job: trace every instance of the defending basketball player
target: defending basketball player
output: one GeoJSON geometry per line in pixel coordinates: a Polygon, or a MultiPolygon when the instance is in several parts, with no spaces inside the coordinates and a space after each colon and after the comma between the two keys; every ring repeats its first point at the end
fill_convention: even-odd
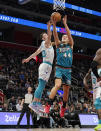
{"type": "Polygon", "coordinates": [[[63,23],[66,30],[66,35],[65,33],[62,37],[62,39],[60,42],[56,29],[56,20],[52,19],[53,25],[53,33],[56,46],[56,54],[57,58],[55,59],[57,59],[56,68],[55,77],[56,77],[55,81],[55,85],[52,89],[49,97],[50,98],[49,103],[52,104],[54,98],[57,92],[61,86],[62,84],[63,86],[63,92],[64,90],[63,97],[63,105],[62,105],[60,113],[61,117],[63,117],[65,112],[66,104],[68,100],[69,90],[71,83],[71,70],[73,55],[72,57],[73,50],[73,46],[74,44],[73,39],[70,32],[69,28],[67,24],[67,17],[66,15],[63,19],[63,23]]]}
{"type": "Polygon", "coordinates": [[[32,109],[32,110],[38,114],[40,111],[43,112],[44,112],[44,109],[40,102],[42,96],[43,90],[45,87],[46,83],[47,83],[50,76],[52,70],[52,66],[54,57],[54,50],[51,44],[51,36],[52,34],[50,28],[51,25],[50,20],[47,25],[48,27],[47,34],[45,33],[42,34],[42,40],[43,40],[41,44],[41,45],[38,50],[26,59],[23,60],[22,63],[26,63],[28,62],[40,53],[42,52],[43,59],[43,63],[39,66],[39,83],[37,89],[35,90],[33,103],[28,106],[32,109]]]}
{"type": "Polygon", "coordinates": [[[94,129],[95,131],[99,131],[97,130],[101,129],[101,48],[99,49],[98,49],[92,63],[91,62],[91,66],[88,72],[84,78],[83,82],[86,89],[87,91],[89,87],[88,85],[88,81],[91,76],[92,81],[93,93],[93,99],[94,105],[97,111],[99,119],[99,123],[94,129]],[[100,71],[100,73],[97,72],[100,71]]]}

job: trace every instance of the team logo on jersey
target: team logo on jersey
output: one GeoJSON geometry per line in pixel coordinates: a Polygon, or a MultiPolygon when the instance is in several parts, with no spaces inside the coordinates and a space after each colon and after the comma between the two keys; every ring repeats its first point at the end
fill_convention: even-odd
{"type": "Polygon", "coordinates": [[[59,48],[59,52],[63,53],[64,52],[68,51],[70,49],[68,48],[59,48]]]}

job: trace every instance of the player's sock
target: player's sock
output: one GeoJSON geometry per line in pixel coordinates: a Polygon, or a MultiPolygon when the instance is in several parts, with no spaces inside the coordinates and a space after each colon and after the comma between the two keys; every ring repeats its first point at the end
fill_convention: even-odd
{"type": "Polygon", "coordinates": [[[45,89],[46,81],[42,80],[44,79],[39,79],[39,83],[37,89],[35,90],[34,97],[40,99],[41,99],[43,91],[44,87],[45,89]]]}
{"type": "Polygon", "coordinates": [[[32,102],[34,106],[37,102],[35,101],[34,101],[32,102]]]}
{"type": "Polygon", "coordinates": [[[38,105],[41,105],[41,102],[37,102],[38,105]]]}

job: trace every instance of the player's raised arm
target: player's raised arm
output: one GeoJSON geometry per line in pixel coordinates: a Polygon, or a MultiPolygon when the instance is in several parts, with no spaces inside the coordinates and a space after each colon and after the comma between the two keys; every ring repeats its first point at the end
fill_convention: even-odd
{"type": "Polygon", "coordinates": [[[91,74],[91,70],[90,68],[87,74],[86,74],[83,80],[83,84],[84,84],[86,90],[88,90],[89,87],[88,82],[89,78],[90,79],[91,74]]]}
{"type": "Polygon", "coordinates": [[[50,28],[52,23],[49,21],[47,23],[47,32],[48,38],[49,39],[45,40],[45,44],[48,45],[50,45],[52,33],[50,28]]]}
{"type": "Polygon", "coordinates": [[[27,58],[22,60],[22,65],[24,63],[28,63],[29,61],[35,57],[41,52],[40,47],[38,50],[27,58]]]}
{"type": "Polygon", "coordinates": [[[96,52],[96,54],[93,60],[94,61],[96,61],[98,66],[98,64],[101,64],[101,48],[99,48],[96,52]]]}
{"type": "Polygon", "coordinates": [[[63,19],[63,23],[66,30],[67,35],[69,40],[69,44],[71,45],[71,48],[73,48],[74,42],[72,36],[70,32],[70,30],[67,24],[67,16],[65,15],[63,19]]]}
{"type": "Polygon", "coordinates": [[[53,28],[53,34],[56,46],[57,46],[61,43],[60,42],[56,28],[56,22],[53,18],[52,20],[53,28]]]}

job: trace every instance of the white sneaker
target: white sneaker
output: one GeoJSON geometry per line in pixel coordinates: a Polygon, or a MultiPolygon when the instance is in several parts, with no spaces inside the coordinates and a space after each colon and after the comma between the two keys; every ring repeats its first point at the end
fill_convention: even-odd
{"type": "Polygon", "coordinates": [[[30,104],[29,103],[29,108],[33,110],[36,114],[39,114],[40,113],[38,108],[38,104],[34,102],[30,104]]]}

